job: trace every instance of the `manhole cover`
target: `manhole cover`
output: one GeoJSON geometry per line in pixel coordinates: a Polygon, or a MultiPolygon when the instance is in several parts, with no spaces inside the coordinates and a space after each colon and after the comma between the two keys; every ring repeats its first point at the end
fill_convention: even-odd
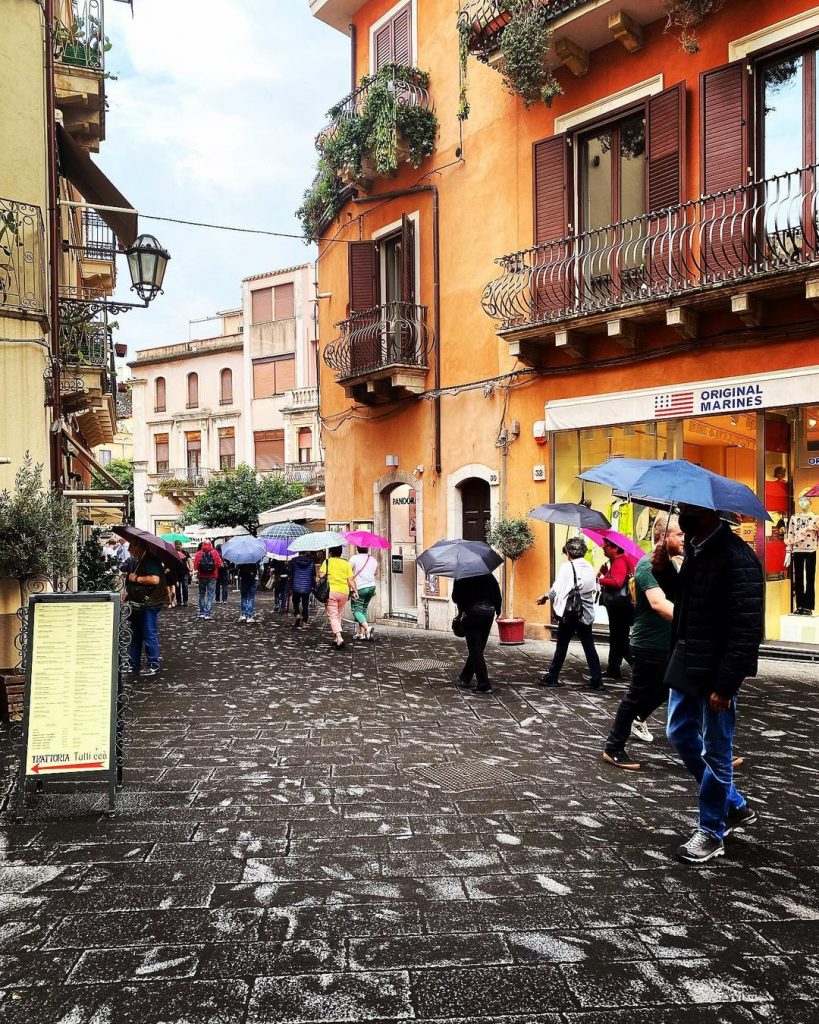
{"type": "Polygon", "coordinates": [[[392,667],[396,668],[400,671],[410,673],[420,673],[446,671],[452,671],[452,665],[448,662],[439,660],[425,659],[414,659],[406,661],[394,663],[392,667]]]}
{"type": "Polygon", "coordinates": [[[492,765],[480,760],[461,760],[454,762],[448,762],[430,766],[420,767],[414,770],[427,780],[440,785],[443,790],[449,792],[483,788],[496,784],[503,784],[521,781],[519,777],[504,767],[492,765]]]}

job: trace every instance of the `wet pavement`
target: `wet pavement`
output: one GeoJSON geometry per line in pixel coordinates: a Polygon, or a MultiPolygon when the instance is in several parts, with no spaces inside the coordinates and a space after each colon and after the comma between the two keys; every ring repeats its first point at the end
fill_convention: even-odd
{"type": "MultiPolygon", "coordinates": [[[[497,1021],[503,1024],[806,1024],[819,1020],[819,846],[817,842],[819,670],[802,664],[763,662],[759,678],[745,685],[738,732],[739,782],[760,814],[759,824],[727,841],[727,857],[700,870],[676,864],[670,854],[695,825],[694,787],[662,736],[662,711],[651,721],[656,743],[631,746],[645,761],[641,773],[623,773],[601,762],[602,743],[620,691],[592,694],[580,689],[582,652],[572,649],[562,691],[543,691],[532,684],[544,667],[547,644],[489,648],[495,691],[486,697],[453,688],[463,641],[414,631],[381,629],[372,643],[331,650],[325,623],[295,634],[263,596],[259,625],[238,624],[235,599],[204,624],[191,608],[164,611],[160,621],[164,667],[160,677],[135,680],[126,776],[115,818],[104,817],[105,789],[45,793],[17,826],[6,811],[0,825],[0,1024],[256,1024],[325,1021],[497,1021]]],[[[5,799],[11,790],[12,753],[6,734],[0,737],[5,799]]]]}

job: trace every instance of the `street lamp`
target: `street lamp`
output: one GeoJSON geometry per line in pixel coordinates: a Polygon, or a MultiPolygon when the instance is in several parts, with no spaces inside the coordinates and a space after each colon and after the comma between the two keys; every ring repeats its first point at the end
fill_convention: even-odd
{"type": "Polygon", "coordinates": [[[149,485],[144,492],[144,499],[146,503],[150,503],[152,501],[154,493],[149,485]]]}
{"type": "Polygon", "coordinates": [[[162,285],[170,256],[154,236],[147,234],[138,236],[126,252],[132,284],[131,290],[136,291],[146,305],[163,292],[162,285]]]}

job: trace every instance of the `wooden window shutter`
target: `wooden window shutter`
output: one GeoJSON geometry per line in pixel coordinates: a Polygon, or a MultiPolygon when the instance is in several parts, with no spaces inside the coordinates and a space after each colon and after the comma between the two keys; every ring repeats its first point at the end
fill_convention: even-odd
{"type": "Polygon", "coordinates": [[[231,368],[224,368],[220,374],[220,402],[227,405],[233,401],[233,381],[231,368]]]}
{"type": "Polygon", "coordinates": [[[312,429],[309,427],[301,427],[298,431],[298,446],[301,448],[308,448],[312,446],[312,429]]]}
{"type": "Polygon", "coordinates": [[[157,471],[161,471],[160,467],[167,468],[169,460],[169,434],[158,434],[154,436],[155,450],[155,458],[157,466],[157,471]]]}
{"type": "Polygon", "coordinates": [[[274,302],[275,316],[276,320],[289,319],[295,317],[294,285],[292,282],[275,286],[274,291],[274,302]]]}
{"type": "Polygon", "coordinates": [[[255,465],[257,470],[267,471],[284,468],[284,430],[271,430],[254,432],[255,465]]]}
{"type": "Polygon", "coordinates": [[[408,5],[393,18],[393,47],[392,62],[398,65],[411,65],[411,26],[410,9],[408,5]]]}
{"type": "Polygon", "coordinates": [[[255,324],[271,321],[273,318],[273,294],[272,289],[268,287],[251,291],[252,321],[255,324]]]}
{"type": "Polygon", "coordinates": [[[166,411],[166,382],[164,377],[157,377],[155,383],[155,412],[166,411]]]}
{"type": "Polygon", "coordinates": [[[371,309],[379,304],[378,258],[376,245],[373,241],[349,242],[349,304],[351,313],[371,309]]]}
{"type": "Polygon", "coordinates": [[[402,267],[402,301],[411,304],[416,304],[415,258],[415,230],[413,221],[406,215],[402,215],[402,245],[401,249],[402,267]]]}
{"type": "Polygon", "coordinates": [[[569,181],[568,140],[564,133],[537,143],[534,148],[534,241],[536,245],[557,240],[569,234],[569,181]]]}
{"type": "Polygon", "coordinates": [[[229,427],[219,429],[219,452],[220,456],[231,456],[235,454],[235,428],[229,427]]]}
{"type": "Polygon", "coordinates": [[[199,399],[198,394],[198,375],[196,372],[192,372],[188,375],[187,382],[187,401],[188,407],[194,407],[198,406],[199,399]]]}
{"type": "Polygon", "coordinates": [[[652,212],[678,205],[683,201],[683,181],[685,152],[686,94],[685,82],[681,82],[660,94],[649,99],[647,105],[647,145],[648,155],[647,178],[647,210],[652,212]]]}
{"type": "Polygon", "coordinates": [[[291,356],[283,359],[276,360],[274,364],[276,376],[276,393],[281,394],[295,387],[295,357],[291,356]]]}
{"type": "Polygon", "coordinates": [[[701,77],[702,123],[701,181],[703,194],[712,194],[744,185],[747,180],[748,154],[748,78],[745,61],[737,61],[704,73],[701,77]]]}
{"type": "Polygon", "coordinates": [[[275,392],[275,362],[272,360],[253,360],[253,369],[254,398],[264,398],[272,396],[275,392]]]}
{"type": "Polygon", "coordinates": [[[392,22],[390,21],[375,33],[374,42],[373,41],[375,56],[375,70],[392,61],[392,22]]]}

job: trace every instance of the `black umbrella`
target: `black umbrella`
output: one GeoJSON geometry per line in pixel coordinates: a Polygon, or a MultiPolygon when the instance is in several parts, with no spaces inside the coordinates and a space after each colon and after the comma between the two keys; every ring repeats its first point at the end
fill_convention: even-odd
{"type": "Polygon", "coordinates": [[[117,525],[112,527],[112,531],[130,542],[134,540],[138,541],[149,551],[162,561],[166,565],[172,567],[178,565],[179,561],[185,558],[185,554],[180,554],[172,544],[149,532],[130,525],[117,525]]]}
{"type": "Polygon", "coordinates": [[[441,540],[425,551],[418,557],[417,562],[426,573],[459,579],[489,574],[503,562],[502,557],[484,542],[459,540],[441,540]]]}
{"type": "Polygon", "coordinates": [[[530,511],[529,517],[544,522],[563,525],[580,529],[604,530],[611,528],[611,523],[603,514],[580,503],[547,503],[539,506],[530,511]]]}

